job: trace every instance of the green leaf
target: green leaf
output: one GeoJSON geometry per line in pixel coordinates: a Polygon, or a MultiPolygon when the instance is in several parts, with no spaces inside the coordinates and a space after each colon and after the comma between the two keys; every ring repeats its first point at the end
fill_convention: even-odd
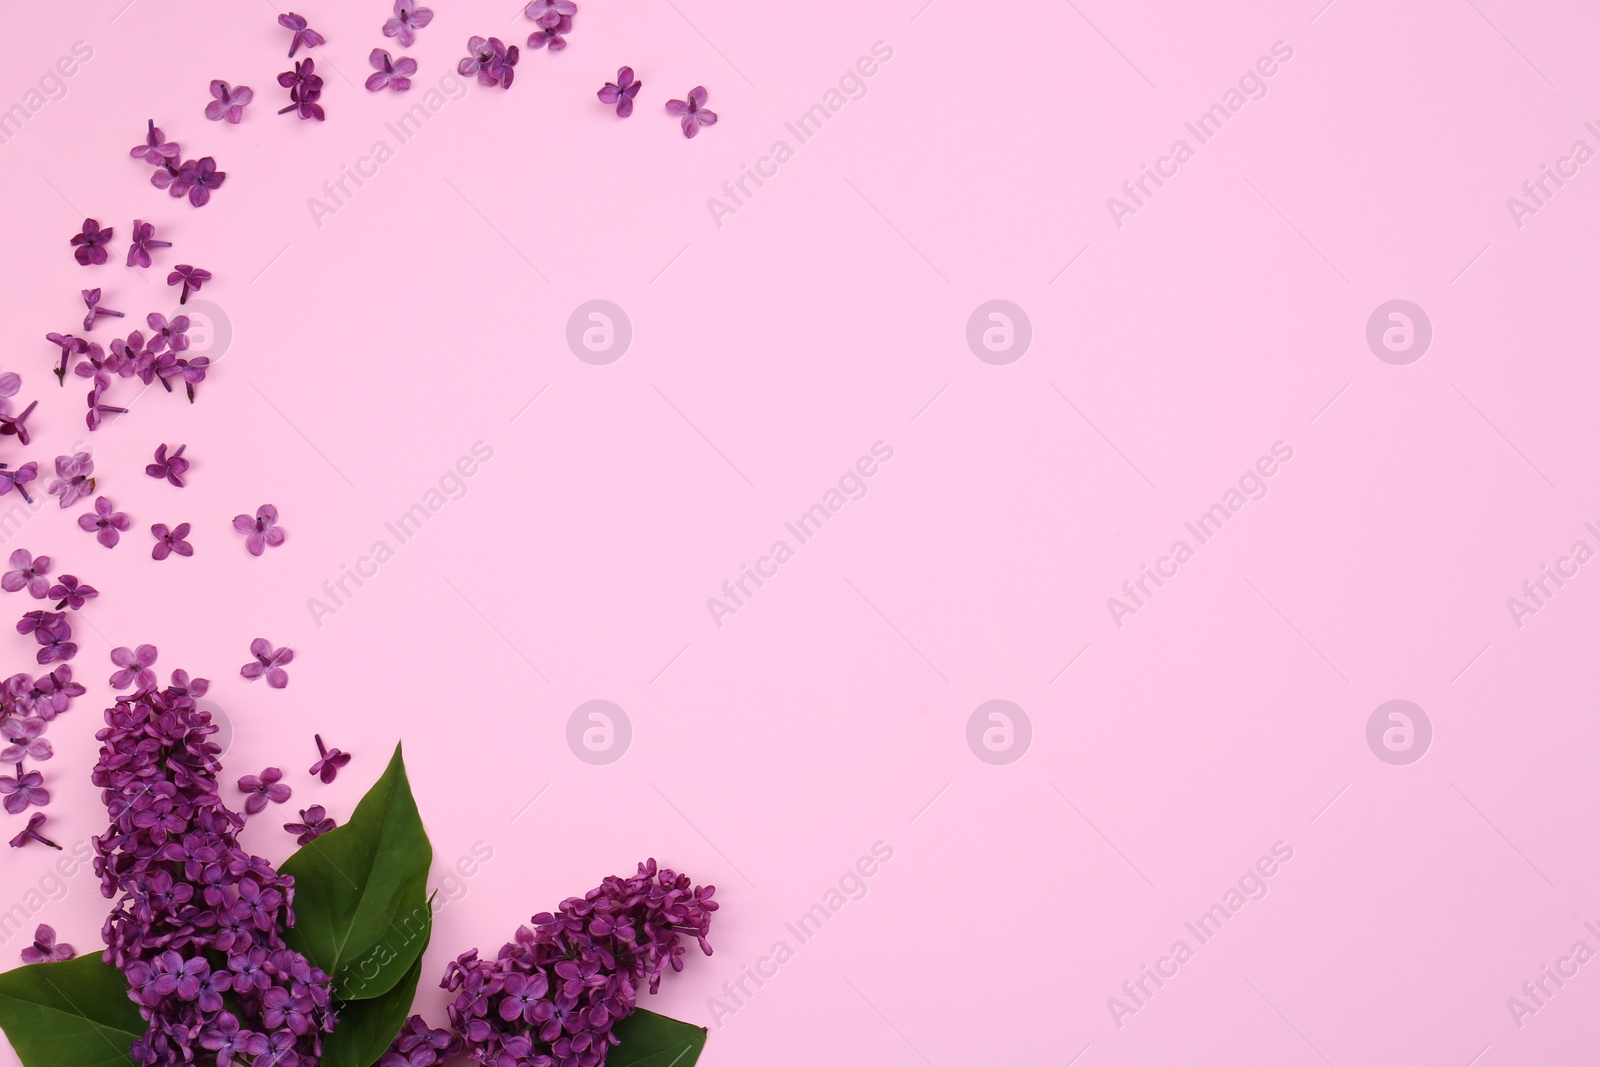
{"type": "Polygon", "coordinates": [[[336,1006],[337,1024],[324,1043],[321,1067],[372,1067],[389,1047],[410,1015],[421,973],[423,960],[419,957],[397,983],[381,996],[341,1003],[336,1006]]]}
{"type": "Polygon", "coordinates": [[[377,998],[394,988],[421,954],[431,930],[431,912],[424,889],[433,853],[406,777],[401,748],[398,744],[386,770],[358,805],[348,822],[302,847],[280,867],[280,872],[295,877],[295,926],[285,931],[285,941],[334,978],[335,992],[346,1000],[377,998]]]}
{"type": "Polygon", "coordinates": [[[103,963],[98,952],[63,962],[28,965],[0,974],[0,1025],[25,1067],[132,1067],[130,1044],[144,1036],[147,1028],[135,1004],[128,997],[128,985],[119,969],[103,963]]]}
{"type": "Polygon", "coordinates": [[[607,1067],[693,1067],[706,1043],[708,1033],[706,1029],[640,1009],[618,1023],[614,1031],[620,1042],[607,1056],[607,1067]]]}

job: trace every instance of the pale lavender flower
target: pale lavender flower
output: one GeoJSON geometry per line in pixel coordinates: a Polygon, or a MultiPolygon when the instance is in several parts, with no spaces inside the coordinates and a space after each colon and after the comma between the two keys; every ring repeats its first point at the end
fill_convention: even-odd
{"type": "Polygon", "coordinates": [[[365,88],[375,92],[387,88],[397,92],[409,90],[411,84],[411,76],[415,74],[417,69],[416,61],[408,57],[400,57],[397,61],[384,49],[376,48],[370,53],[369,61],[375,72],[367,77],[365,88]]]}
{"type": "Polygon", "coordinates": [[[283,667],[293,661],[294,653],[288,647],[274,648],[270,642],[263,638],[257,638],[251,642],[250,650],[255,659],[241,668],[240,675],[252,681],[265,675],[270,687],[279,689],[286,688],[289,678],[283,667]]]}
{"type": "Polygon", "coordinates": [[[94,492],[95,480],[92,476],[94,468],[93,460],[87,452],[78,452],[70,456],[58,456],[55,461],[56,478],[51,483],[48,489],[49,494],[59,497],[60,507],[65,508],[94,492]]]}
{"type": "Polygon", "coordinates": [[[214,99],[208,103],[205,109],[206,117],[214,121],[224,120],[231,124],[237,124],[241,121],[244,107],[253,101],[253,90],[246,86],[230,86],[226,81],[214,80],[210,84],[210,92],[214,99]]]}

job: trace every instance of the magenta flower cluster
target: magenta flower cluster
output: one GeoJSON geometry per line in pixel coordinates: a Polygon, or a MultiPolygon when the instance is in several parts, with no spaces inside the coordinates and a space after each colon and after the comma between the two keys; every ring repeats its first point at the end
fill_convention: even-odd
{"type": "Polygon", "coordinates": [[[218,792],[219,748],[210,738],[217,730],[209,714],[195,706],[191,686],[140,690],[105,711],[106,727],[96,734],[102,749],[92,777],[112,818],[108,830],[93,841],[103,894],[116,902],[103,930],[106,962],[121,968],[149,1029],[131,1048],[132,1059],[142,1065],[253,1062],[282,1067],[310,1067],[320,1060],[323,1036],[333,1029],[329,976],[284,944],[282,930],[293,923],[293,880],[278,874],[268,861],[241,848],[236,837],[245,819],[225,805],[218,792]]]}
{"type": "MultiPolygon", "coordinates": [[[[14,774],[0,774],[0,794],[5,812],[19,815],[30,807],[43,808],[49,804],[51,796],[41,771],[28,769],[28,764],[48,761],[54,754],[50,741],[43,736],[52,722],[69,708],[73,699],[84,694],[85,688],[73,680],[71,667],[63,663],[53,670],[35,677],[23,673],[15,674],[0,684],[0,765],[13,768],[14,774]]],[[[41,834],[46,818],[42,811],[34,811],[25,829],[10,840],[11,847],[22,847],[34,841],[56,848],[61,847],[41,834]]]]}
{"type": "MultiPolygon", "coordinates": [[[[193,206],[200,207],[208,203],[212,192],[223,184],[227,173],[217,169],[215,159],[210,156],[180,161],[181,148],[177,142],[166,141],[163,132],[149,119],[145,142],[132,148],[129,153],[131,157],[141,159],[155,168],[150,183],[176,199],[187,197],[193,206]]],[[[106,230],[103,235],[109,240],[112,231],[106,230]]],[[[93,261],[105,262],[103,257],[93,261]]]]}
{"type": "Polygon", "coordinates": [[[664,968],[683,969],[687,938],[695,940],[706,955],[712,954],[706,938],[716,904],[713,886],[692,886],[689,876],[662,869],[651,858],[629,879],[613,876],[581,898],[568,898],[555,913],[536,914],[492,960],[479,958],[476,948],[463,954],[447,968],[442,987],[457,994],[449,1009],[450,1024],[464,1037],[470,1059],[490,1067],[599,1067],[617,1040],[612,1032],[617,1022],[634,1012],[642,985],[656,993],[664,968]]]}

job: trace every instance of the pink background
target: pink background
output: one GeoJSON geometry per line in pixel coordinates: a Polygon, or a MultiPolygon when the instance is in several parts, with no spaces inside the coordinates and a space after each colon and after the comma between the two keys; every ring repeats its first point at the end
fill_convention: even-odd
{"type": "MultiPolygon", "coordinates": [[[[1189,4],[877,2],[853,7],[585,0],[565,53],[525,52],[510,92],[470,87],[318,226],[307,206],[455,65],[470,34],[526,35],[517,4],[436,0],[409,96],[360,89],[387,7],[378,1],[300,7],[324,34],[325,125],[276,116],[287,40],[269,3],[92,2],[13,6],[0,49],[0,109],[18,101],[79,40],[94,54],[0,151],[7,220],[6,361],[41,405],[33,447],[4,443],[5,459],[50,461],[84,436],[82,386],[55,387],[44,332],[73,328],[87,284],[130,315],[172,310],[163,269],[187,261],[216,273],[205,293],[233,338],[196,406],[155,391],[92,440],[101,487],[137,524],[110,553],[51,505],[5,536],[97,586],[75,667],[92,691],[53,728],[51,828],[65,844],[100,831],[104,815],[87,780],[112,646],[155,642],[161,663],[206,676],[235,730],[227,777],[283,765],[296,797],[345,818],[401,737],[442,877],[478,841],[494,852],[439,915],[418,1009],[441,1022],[443,963],[648,854],[719,887],[713,958],[693,958],[648,1006],[713,1027],[706,1065],[1051,1063],[1552,1064],[1592,1059],[1600,964],[1592,961],[1519,1027],[1506,1003],[1600,924],[1593,641],[1600,577],[1591,563],[1518,629],[1505,603],[1600,520],[1592,314],[1600,183],[1591,162],[1519,229],[1505,203],[1600,119],[1588,6],[1499,0],[1189,4]],[[1279,440],[1294,458],[1121,629],[1105,604],[1279,440]],[[1156,159],[1277,40],[1294,50],[1254,100],[1119,229],[1105,201],[1156,159]],[[894,457],[720,629],[705,606],[880,439],[894,457]],[[494,457],[320,627],[307,606],[480,440],[494,457]],[[229,177],[205,210],[164,198],[127,154],[151,117],[191,155],[213,154],[229,177]],[[1433,346],[1408,367],[1380,362],[1364,339],[1368,315],[1394,298],[1426,309],[1433,346]],[[1435,731],[1425,758],[1395,767],[1367,747],[1367,718],[1391,698],[1417,702],[1435,731]],[[567,318],[592,298],[623,307],[634,337],[620,361],[595,367],[568,350],[567,318]],[[997,297],[1024,308],[1034,340],[1006,367],[979,361],[964,336],[974,308],[997,297]],[[967,747],[968,716],[988,699],[1015,701],[1033,725],[1025,757],[996,767],[967,747]],[[565,740],[572,709],[599,698],[626,709],[632,747],[608,766],[579,760],[565,740]],[[1294,855],[1208,945],[1184,930],[1280,840],[1294,855]],[[881,840],[894,857],[805,945],[786,929],[881,840]],[[894,53],[808,144],[785,130],[881,40],[894,53]],[[1196,955],[1119,1028],[1106,1002],[1183,937],[1196,955]],[[794,155],[719,228],[705,203],[782,138],[794,155]],[[228,521],[270,500],[281,509],[287,545],[251,559],[228,521]],[[237,676],[258,635],[297,651],[284,692],[237,676]],[[113,264],[80,269],[65,243],[85,214],[117,228],[113,264]],[[661,105],[700,83],[722,122],[686,142],[661,105]],[[175,242],[145,279],[119,261],[135,216],[175,242]],[[141,473],[158,442],[186,442],[197,464],[181,492],[141,473]],[[593,96],[624,62],[646,83],[634,118],[620,122],[593,96]],[[213,76],[257,90],[238,128],[202,118],[213,76]],[[782,939],[795,955],[737,1005],[721,991],[782,939]],[[195,558],[151,561],[149,524],[194,522],[195,558]],[[310,781],[314,730],[357,756],[332,787],[310,781]]],[[[92,951],[106,907],[86,870],[33,916],[92,951]]],[[[2,854],[6,907],[40,883],[57,854],[34,847],[2,854]]],[[[279,860],[291,850],[282,807],[248,828],[247,844],[279,860]]],[[[4,671],[31,669],[31,641],[6,638],[4,671]]]]}

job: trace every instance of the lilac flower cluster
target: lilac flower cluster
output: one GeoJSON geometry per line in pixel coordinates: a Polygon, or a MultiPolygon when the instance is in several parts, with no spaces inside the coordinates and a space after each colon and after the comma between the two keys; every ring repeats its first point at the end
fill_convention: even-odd
{"type": "Polygon", "coordinates": [[[236,836],[245,819],[224,804],[218,792],[218,746],[209,739],[218,729],[192,699],[198,681],[165,689],[143,688],[105,711],[106,727],[96,734],[102,748],[92,776],[112,817],[109,829],[93,842],[104,895],[117,901],[103,931],[106,961],[122,969],[149,1029],[130,1049],[137,1064],[230,1063],[241,1056],[275,1067],[309,1067],[320,1059],[323,1035],[333,1030],[329,976],[284,944],[281,931],[293,922],[293,879],[279,875],[268,861],[242,850],[236,836]]]}
{"type": "Polygon", "coordinates": [[[551,53],[559,52],[566,47],[565,35],[570,32],[578,9],[573,0],[530,0],[524,10],[525,15],[536,24],[537,28],[528,38],[527,45],[530,49],[548,48],[551,53]]]}
{"type": "Polygon", "coordinates": [[[447,968],[442,987],[458,995],[448,1010],[451,1024],[464,1037],[470,1059],[490,1067],[600,1067],[614,1044],[613,1026],[635,1010],[641,985],[656,993],[664,967],[682,970],[687,938],[695,938],[704,954],[712,954],[706,937],[716,904],[713,886],[692,886],[689,876],[658,868],[651,858],[629,879],[613,876],[581,898],[568,898],[556,912],[532,916],[533,929],[523,925],[493,960],[479,958],[476,948],[463,954],[447,968]]]}
{"type": "Polygon", "coordinates": [[[377,1063],[375,1067],[434,1067],[459,1054],[464,1050],[464,1041],[460,1036],[447,1029],[432,1029],[420,1015],[409,1018],[390,1048],[377,1063]]]}
{"type": "Polygon", "coordinates": [[[154,126],[153,120],[148,120],[147,137],[143,144],[134,146],[129,153],[131,157],[141,159],[155,168],[150,183],[176,199],[187,197],[193,206],[200,207],[208,203],[212,192],[223,184],[227,173],[217,170],[214,158],[210,156],[180,161],[181,148],[176,142],[166,141],[163,132],[154,126]]]}
{"type": "Polygon", "coordinates": [[[319,102],[324,82],[321,76],[315,73],[315,62],[310,56],[296,61],[293,69],[279,74],[276,79],[281,86],[290,89],[290,103],[278,112],[284,114],[293,111],[303,120],[325,121],[325,111],[319,102]]]}
{"type": "MultiPolygon", "coordinates": [[[[0,683],[0,764],[14,768],[14,774],[0,776],[0,795],[4,796],[3,807],[8,814],[21,814],[30,807],[44,808],[52,799],[41,771],[27,769],[27,764],[46,762],[54,756],[50,741],[43,736],[52,721],[69,709],[73,699],[84,694],[84,686],[73,681],[71,667],[64,663],[36,678],[20,672],[0,683]]],[[[34,811],[25,829],[10,840],[11,847],[22,847],[34,841],[56,848],[61,847],[40,833],[47,818],[41,811],[34,811]]],[[[37,612],[29,614],[52,619],[45,628],[59,625],[49,613],[37,612]]],[[[47,639],[54,640],[59,634],[47,633],[47,639]]],[[[71,658],[53,653],[52,659],[71,658]]],[[[70,638],[70,625],[66,627],[65,636],[70,638]]],[[[40,651],[42,664],[46,650],[40,651]]]]}

